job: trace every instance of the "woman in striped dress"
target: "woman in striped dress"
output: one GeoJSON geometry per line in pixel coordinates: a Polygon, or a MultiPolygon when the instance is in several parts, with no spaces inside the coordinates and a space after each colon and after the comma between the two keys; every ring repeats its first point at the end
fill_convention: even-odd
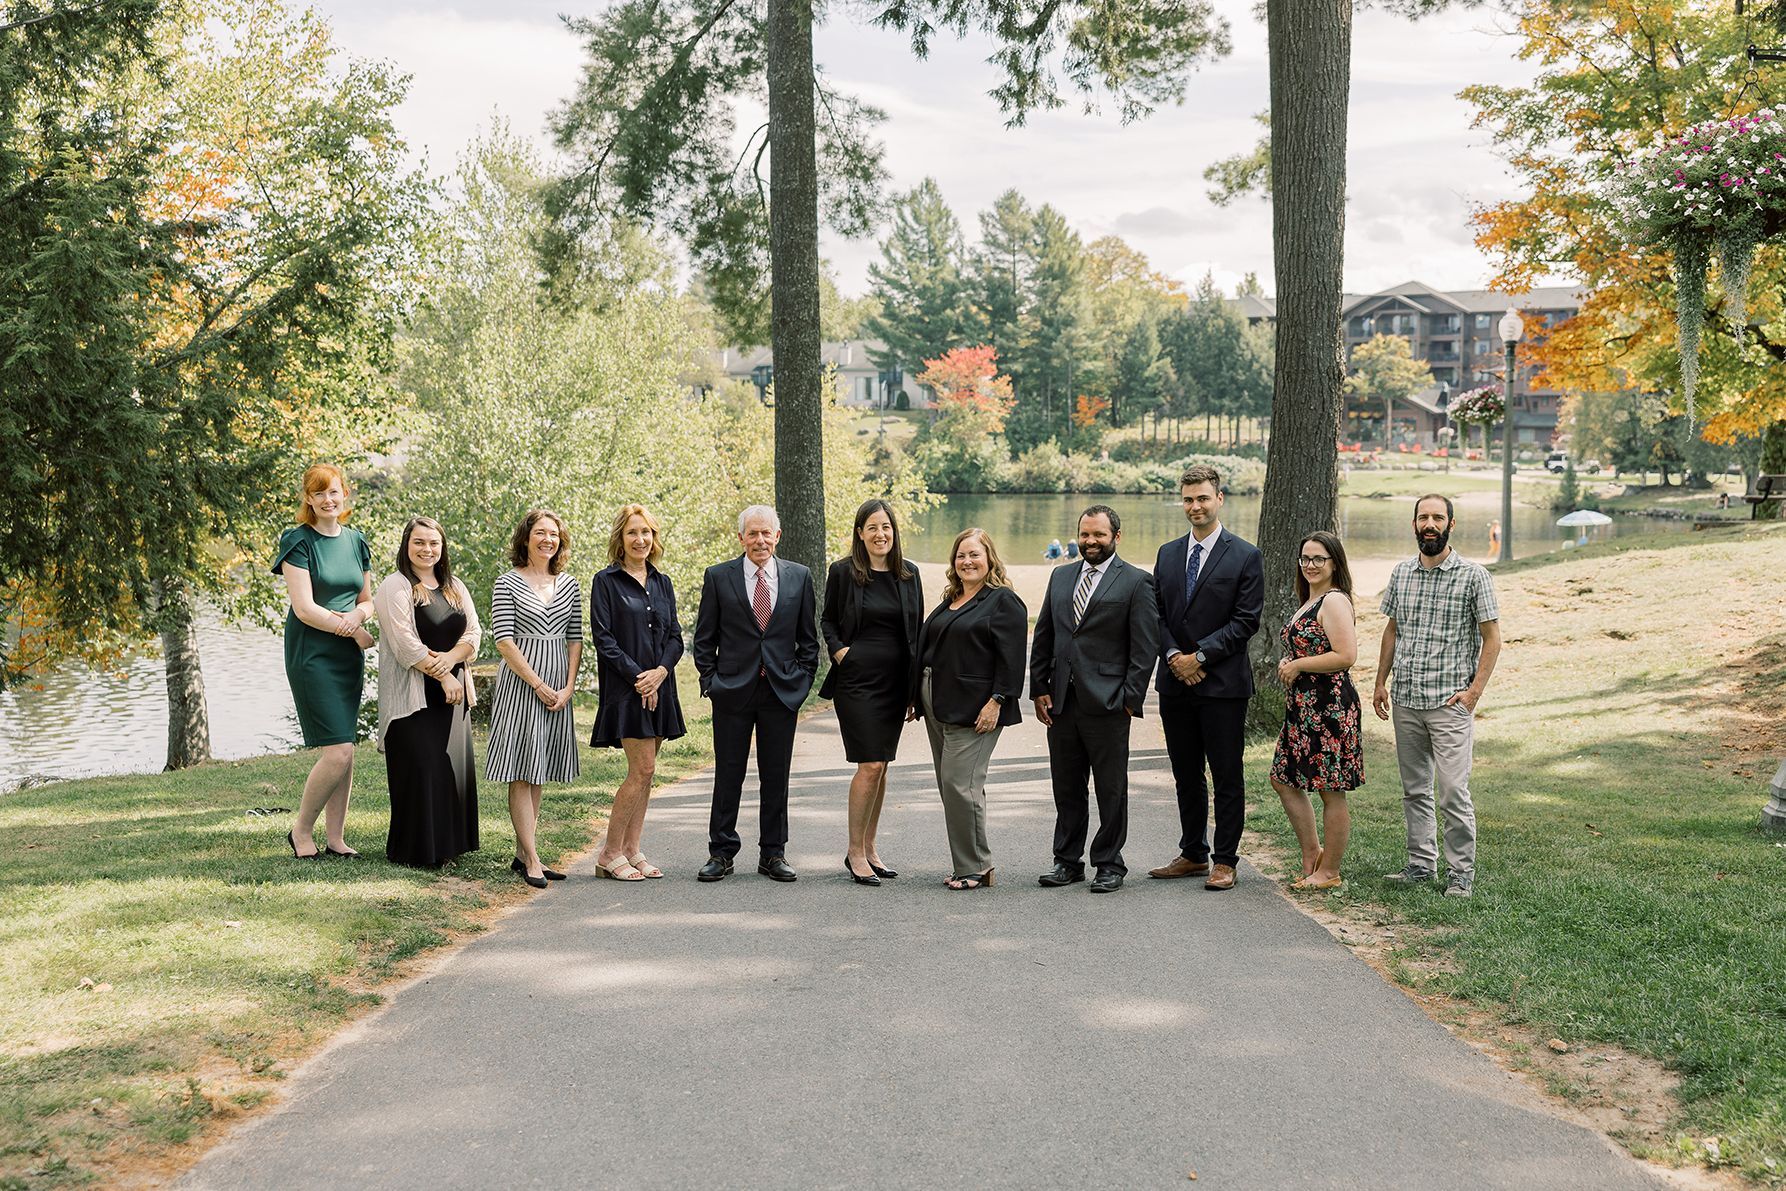
{"type": "Polygon", "coordinates": [[[572,705],[583,635],[581,595],[577,579],[561,572],[572,543],[560,517],[550,511],[535,508],[520,521],[510,543],[512,570],[498,577],[492,595],[492,626],[502,660],[492,698],[486,781],[508,783],[510,813],[516,836],[516,856],[511,866],[530,887],[545,888],[548,880],[563,880],[563,874],[544,867],[536,851],[535,834],[544,783],[572,781],[580,774],[572,705]]]}

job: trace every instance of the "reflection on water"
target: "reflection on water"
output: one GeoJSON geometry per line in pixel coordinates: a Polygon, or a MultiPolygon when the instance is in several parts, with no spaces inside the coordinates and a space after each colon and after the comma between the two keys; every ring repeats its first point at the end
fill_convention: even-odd
{"type": "MultiPolygon", "coordinates": [[[[167,716],[164,668],[160,656],[137,656],[117,675],[97,674],[80,665],[67,665],[41,677],[41,689],[21,687],[0,693],[0,792],[27,780],[160,770],[165,762],[167,716]]],[[[300,738],[284,670],[281,636],[261,629],[227,624],[209,609],[200,615],[200,652],[206,686],[214,756],[236,758],[297,748],[300,738]]]]}
{"type": "MultiPolygon", "coordinates": [[[[905,552],[916,561],[942,562],[957,531],[973,525],[990,533],[1003,559],[1010,564],[1043,562],[1050,540],[1068,541],[1075,535],[1077,516],[1088,504],[1103,503],[1115,509],[1122,521],[1121,553],[1132,561],[1150,566],[1161,544],[1188,531],[1178,500],[1151,495],[997,495],[961,494],[915,518],[916,527],[924,530],[910,539],[905,552]]],[[[1412,557],[1415,551],[1412,536],[1412,497],[1391,500],[1341,497],[1338,528],[1351,557],[1358,560],[1412,557]]],[[[1517,558],[1560,549],[1570,532],[1554,526],[1555,513],[1515,504],[1513,548],[1517,558]]],[[[1488,557],[1487,526],[1500,515],[1497,507],[1459,507],[1452,541],[1466,556],[1479,559],[1488,557]]],[[[1222,519],[1236,533],[1255,542],[1260,503],[1257,496],[1230,496],[1225,502],[1222,519]]],[[[1626,533],[1685,528],[1682,523],[1645,521],[1636,523],[1616,521],[1595,531],[1598,541],[1616,535],[1623,526],[1626,533]]]]}

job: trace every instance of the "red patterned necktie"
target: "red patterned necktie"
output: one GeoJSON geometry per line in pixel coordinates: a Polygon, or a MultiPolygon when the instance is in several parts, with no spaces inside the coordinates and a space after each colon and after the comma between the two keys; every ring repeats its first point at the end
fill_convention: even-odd
{"type": "Polygon", "coordinates": [[[760,631],[766,631],[771,615],[771,600],[764,570],[759,568],[756,577],[756,581],[752,604],[755,617],[760,631]]]}

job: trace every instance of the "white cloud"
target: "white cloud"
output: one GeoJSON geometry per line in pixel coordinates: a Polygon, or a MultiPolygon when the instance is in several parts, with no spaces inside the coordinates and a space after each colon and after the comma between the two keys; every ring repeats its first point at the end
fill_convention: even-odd
{"type": "MultiPolygon", "coordinates": [[[[1208,201],[1201,171],[1214,160],[1248,150],[1260,132],[1252,117],[1269,102],[1263,29],[1251,18],[1252,0],[1218,0],[1232,22],[1235,53],[1190,77],[1185,104],[1125,127],[1112,114],[1084,115],[1076,102],[1010,130],[987,91],[997,82],[984,42],[938,38],[927,61],[914,60],[903,35],[853,23],[841,13],[817,35],[817,57],[837,84],[888,111],[881,133],[895,191],[933,175],[972,238],[978,213],[1013,186],[1034,204],[1052,203],[1088,238],[1119,234],[1189,287],[1210,269],[1229,286],[1254,271],[1273,289],[1270,207],[1254,199],[1219,209],[1208,201]]],[[[1533,70],[1514,56],[1518,44],[1483,11],[1450,12],[1416,23],[1368,9],[1356,21],[1349,119],[1347,289],[1376,289],[1415,276],[1441,286],[1467,288],[1485,283],[1490,266],[1472,245],[1471,206],[1510,196],[1511,180],[1456,92],[1473,81],[1519,86],[1533,70]]],[[[446,173],[471,135],[498,111],[522,134],[547,147],[546,118],[573,90],[580,75],[581,49],[554,14],[559,0],[460,0],[454,5],[318,0],[350,53],[392,60],[415,77],[399,124],[436,173],[446,173]]],[[[849,242],[827,236],[822,250],[847,290],[860,290],[879,250],[872,240],[849,242]]]]}

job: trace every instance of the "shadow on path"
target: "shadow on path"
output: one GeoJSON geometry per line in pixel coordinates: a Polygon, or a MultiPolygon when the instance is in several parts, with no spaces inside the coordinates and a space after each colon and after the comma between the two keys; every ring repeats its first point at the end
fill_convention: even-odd
{"type": "Polygon", "coordinates": [[[1155,717],[1136,731],[1128,886],[1111,897],[1034,885],[1048,865],[1053,813],[1042,730],[1031,721],[1005,735],[994,763],[989,827],[1000,885],[966,894],[943,889],[949,859],[921,725],[908,725],[887,798],[881,854],[902,876],[876,889],[852,885],[842,871],[848,774],[831,715],[804,722],[796,762],[791,859],[802,879],[782,886],[754,874],[755,808],[747,801],[739,873],[713,886],[692,880],[705,855],[708,774],[659,792],[647,823],[646,850],[669,878],[632,884],[596,880],[589,864],[446,962],[294,1077],[286,1105],[242,1128],[187,1176],[186,1187],[785,1186],[1015,1187],[1090,1182],[1109,1187],[1181,1187],[1194,1169],[1202,1187],[1653,1188],[1661,1181],[1596,1135],[1533,1108],[1530,1092],[1426,1017],[1247,868],[1232,894],[1144,876],[1173,854],[1179,827],[1155,717]]]}

